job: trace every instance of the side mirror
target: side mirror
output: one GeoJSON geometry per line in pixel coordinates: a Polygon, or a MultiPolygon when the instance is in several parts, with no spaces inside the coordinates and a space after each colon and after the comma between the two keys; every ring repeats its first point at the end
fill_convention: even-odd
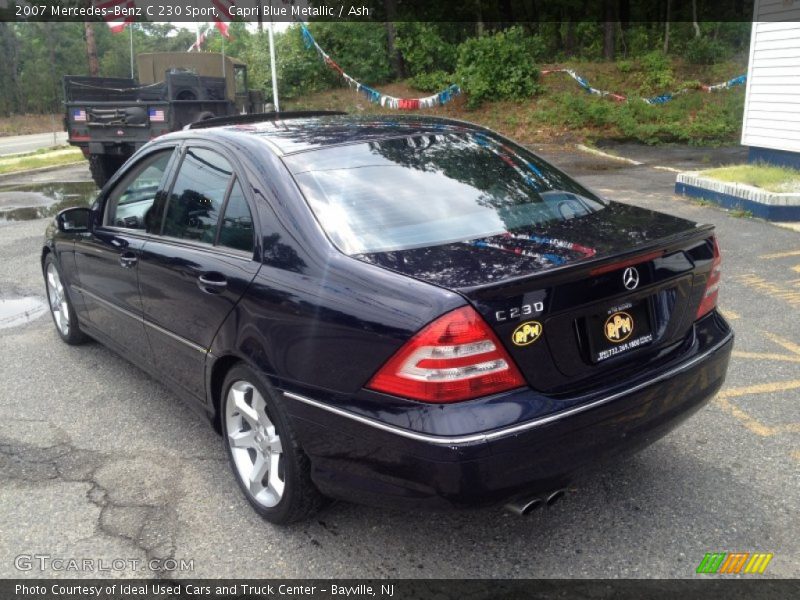
{"type": "Polygon", "coordinates": [[[86,207],[75,207],[66,209],[59,212],[56,217],[57,226],[59,231],[66,233],[82,233],[89,232],[92,218],[92,212],[90,208],[86,207]]]}

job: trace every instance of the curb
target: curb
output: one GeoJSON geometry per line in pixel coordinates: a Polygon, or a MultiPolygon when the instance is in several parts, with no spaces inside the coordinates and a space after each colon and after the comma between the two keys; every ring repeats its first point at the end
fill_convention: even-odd
{"type": "Polygon", "coordinates": [[[16,171],[0,174],[0,181],[22,175],[42,173],[81,164],[86,163],[85,159],[68,163],[63,163],[58,165],[54,165],[25,170],[16,171]]]}
{"type": "Polygon", "coordinates": [[[637,166],[643,165],[645,163],[631,159],[610,154],[594,148],[592,148],[583,144],[576,144],[576,148],[581,151],[598,156],[618,161],[637,166]]]}
{"type": "Polygon", "coordinates": [[[726,182],[702,176],[697,172],[683,172],[676,175],[675,194],[699,198],[717,203],[725,208],[731,209],[748,210],[755,216],[772,221],[800,221],[800,193],[777,193],[771,192],[745,184],[726,182]]]}

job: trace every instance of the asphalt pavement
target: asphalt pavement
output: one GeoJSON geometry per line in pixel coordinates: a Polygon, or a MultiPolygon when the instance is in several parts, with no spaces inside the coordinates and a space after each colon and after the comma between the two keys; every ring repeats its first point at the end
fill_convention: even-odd
{"type": "MultiPolygon", "coordinates": [[[[673,196],[674,174],[652,162],[639,166],[547,146],[540,151],[604,196],[717,225],[723,256],[721,306],[737,333],[735,353],[725,388],[713,401],[670,435],[634,457],[601,468],[575,485],[561,502],[522,519],[500,509],[445,513],[403,512],[336,503],[308,523],[279,528],[258,519],[237,490],[218,436],[164,387],[96,342],[72,348],[59,341],[49,316],[40,309],[0,329],[2,393],[0,397],[0,577],[97,576],[91,572],[39,571],[40,560],[27,571],[24,556],[137,560],[172,558],[185,566],[169,576],[216,577],[612,577],[697,577],[695,570],[706,552],[766,552],[775,554],[762,578],[800,576],[798,529],[800,446],[800,234],[759,220],[733,217],[725,211],[673,196]]],[[[46,219],[0,224],[0,299],[44,300],[38,257],[46,219]]],[[[124,568],[103,575],[156,576],[157,572],[124,568]]],[[[73,170],[68,175],[88,180],[88,173],[73,170]]],[[[62,172],[40,174],[58,182],[62,172]]]]}

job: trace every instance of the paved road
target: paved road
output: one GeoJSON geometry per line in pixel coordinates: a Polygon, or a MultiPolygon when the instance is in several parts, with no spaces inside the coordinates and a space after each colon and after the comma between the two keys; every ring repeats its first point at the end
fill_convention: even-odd
{"type": "Polygon", "coordinates": [[[43,148],[66,144],[67,136],[66,132],[62,131],[58,131],[54,133],[34,134],[26,135],[0,137],[0,156],[11,154],[30,152],[43,148]]]}
{"type": "MultiPolygon", "coordinates": [[[[737,345],[727,385],[715,400],[676,431],[637,456],[603,468],[577,484],[564,501],[524,519],[498,509],[437,514],[398,512],[337,503],[311,522],[280,529],[257,519],[236,489],[217,436],[158,383],[96,343],[73,349],[59,342],[48,315],[0,331],[2,395],[0,399],[0,577],[26,575],[14,569],[15,556],[36,553],[64,557],[119,558],[171,557],[194,560],[193,576],[286,577],[691,577],[706,551],[759,551],[775,553],[765,576],[796,577],[800,574],[800,545],[797,534],[800,417],[796,406],[800,384],[800,235],[759,221],[729,217],[726,212],[673,197],[673,174],[646,166],[633,167],[547,148],[543,151],[606,196],[717,224],[724,257],[723,308],[737,331],[737,345]]],[[[43,296],[37,257],[45,223],[41,220],[0,226],[0,297],[43,296]]]]}

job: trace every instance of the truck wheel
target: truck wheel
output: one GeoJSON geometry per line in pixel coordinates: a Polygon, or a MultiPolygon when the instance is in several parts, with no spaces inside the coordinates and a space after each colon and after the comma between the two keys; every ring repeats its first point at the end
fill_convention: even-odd
{"type": "Polygon", "coordinates": [[[98,187],[102,188],[105,184],[114,174],[124,162],[124,159],[116,157],[104,155],[91,155],[89,159],[89,165],[92,177],[98,187]]]}
{"type": "Polygon", "coordinates": [[[214,118],[217,116],[212,112],[208,111],[204,111],[200,113],[199,113],[195,119],[194,122],[199,122],[214,118]]]}

